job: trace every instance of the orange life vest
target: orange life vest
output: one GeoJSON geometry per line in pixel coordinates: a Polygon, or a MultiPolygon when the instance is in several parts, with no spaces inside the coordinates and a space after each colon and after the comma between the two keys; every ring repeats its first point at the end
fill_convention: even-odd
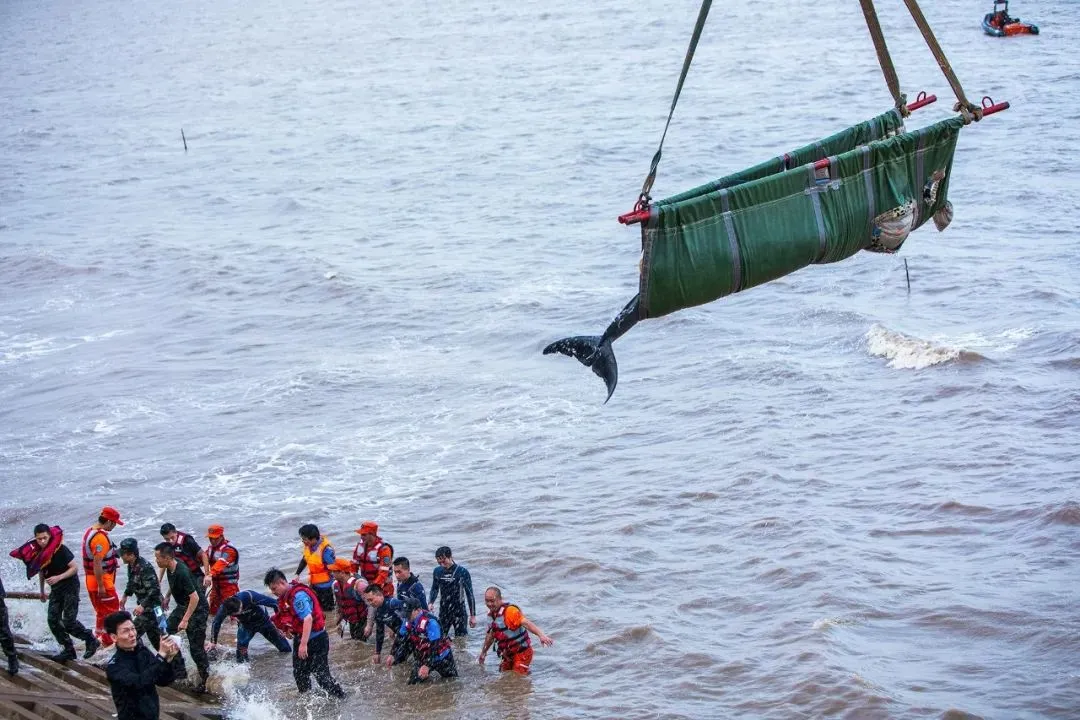
{"type": "Polygon", "coordinates": [[[531,643],[527,629],[523,623],[515,630],[510,629],[507,625],[505,617],[506,610],[512,605],[508,603],[504,603],[491,615],[492,621],[489,627],[489,632],[493,633],[496,643],[497,654],[501,657],[507,654],[514,655],[523,652],[531,647],[531,643]]]}
{"type": "Polygon", "coordinates": [[[212,580],[216,582],[221,582],[237,584],[239,579],[239,552],[230,544],[228,540],[225,540],[217,546],[211,545],[208,552],[211,571],[218,560],[224,560],[228,562],[227,550],[232,550],[235,555],[235,559],[226,565],[222,571],[213,575],[212,580]]]}
{"type": "Polygon", "coordinates": [[[309,581],[311,585],[321,585],[331,582],[331,577],[329,571],[323,560],[323,554],[325,549],[333,547],[325,537],[321,537],[319,543],[314,551],[309,548],[307,544],[303,544],[303,554],[309,574],[309,581]]]}
{"type": "Polygon", "coordinates": [[[84,534],[82,545],[82,553],[84,570],[92,577],[94,572],[94,552],[91,546],[91,542],[98,533],[103,534],[109,545],[109,549],[101,559],[102,572],[106,575],[115,574],[118,567],[119,561],[115,546],[110,539],[107,531],[101,528],[90,527],[84,534]]]}

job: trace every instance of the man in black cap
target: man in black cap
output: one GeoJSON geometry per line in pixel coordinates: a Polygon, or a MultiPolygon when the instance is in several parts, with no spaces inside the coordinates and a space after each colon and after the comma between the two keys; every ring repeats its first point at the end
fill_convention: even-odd
{"type": "Polygon", "coordinates": [[[119,548],[120,556],[128,570],[128,578],[121,602],[121,610],[126,610],[127,599],[134,596],[137,603],[132,612],[133,622],[139,637],[145,635],[155,650],[159,648],[161,633],[164,622],[163,600],[156,572],[148,560],[141,557],[136,539],[128,538],[121,541],[119,548]]]}
{"type": "Polygon", "coordinates": [[[5,601],[6,595],[2,581],[0,577],[0,647],[6,655],[8,663],[7,672],[13,676],[17,674],[19,670],[19,662],[17,658],[13,637],[8,622],[8,612],[5,601]]]}

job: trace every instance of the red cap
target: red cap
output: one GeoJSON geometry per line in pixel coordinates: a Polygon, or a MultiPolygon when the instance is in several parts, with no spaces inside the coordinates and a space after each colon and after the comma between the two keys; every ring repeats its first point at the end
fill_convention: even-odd
{"type": "Polygon", "coordinates": [[[361,535],[369,533],[374,534],[378,534],[378,527],[377,523],[370,521],[365,521],[361,526],[356,532],[356,533],[361,535]]]}
{"type": "Polygon", "coordinates": [[[106,520],[114,522],[118,525],[125,525],[120,518],[120,512],[111,506],[105,506],[98,515],[106,520]]]}
{"type": "Polygon", "coordinates": [[[224,536],[224,527],[219,524],[209,525],[207,536],[209,538],[216,538],[224,536]]]}

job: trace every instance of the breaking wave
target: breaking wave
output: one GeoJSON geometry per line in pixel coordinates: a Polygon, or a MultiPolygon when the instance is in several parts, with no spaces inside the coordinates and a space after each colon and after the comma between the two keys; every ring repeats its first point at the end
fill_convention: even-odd
{"type": "Polygon", "coordinates": [[[895,369],[920,369],[957,360],[979,361],[985,358],[981,354],[947,344],[941,344],[905,335],[875,323],[866,334],[868,352],[872,355],[885,358],[889,361],[888,366],[895,369]]]}

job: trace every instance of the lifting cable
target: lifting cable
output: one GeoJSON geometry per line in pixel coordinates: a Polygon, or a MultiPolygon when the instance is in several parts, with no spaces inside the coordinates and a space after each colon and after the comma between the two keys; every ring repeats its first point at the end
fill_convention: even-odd
{"type": "Polygon", "coordinates": [[[968,100],[960,83],[919,6],[917,0],[903,0],[939,66],[952,88],[957,100],[954,110],[960,112],[966,125],[983,117],[985,108],[973,104],[968,100]]]}
{"type": "Polygon", "coordinates": [[[652,159],[649,172],[643,184],[636,209],[640,210],[648,206],[651,199],[650,193],[655,180],[658,167],[662,154],[663,144],[678,101],[711,6],[713,0],[703,0],[687,51],[664,129],[658,148],[652,159]]]}
{"type": "Polygon", "coordinates": [[[880,66],[889,90],[894,100],[896,108],[903,118],[911,114],[907,107],[906,96],[901,92],[899,80],[885,41],[874,5],[873,0],[859,0],[861,5],[865,20],[873,42],[880,66]]]}

